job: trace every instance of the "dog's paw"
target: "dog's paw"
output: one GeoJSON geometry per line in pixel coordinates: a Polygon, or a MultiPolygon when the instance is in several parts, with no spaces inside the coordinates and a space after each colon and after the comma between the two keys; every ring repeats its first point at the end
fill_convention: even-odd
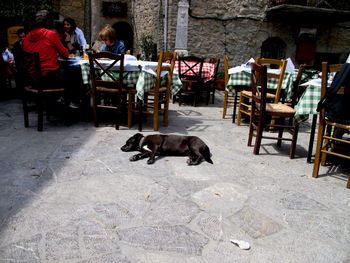
{"type": "Polygon", "coordinates": [[[153,159],[148,159],[147,162],[147,164],[152,164],[156,161],[153,159]]]}
{"type": "Polygon", "coordinates": [[[190,159],[189,159],[186,161],[188,165],[193,165],[194,164],[192,160],[190,159]]]}
{"type": "Polygon", "coordinates": [[[138,156],[134,155],[135,156],[131,156],[129,159],[129,161],[137,161],[138,160],[138,156]]]}

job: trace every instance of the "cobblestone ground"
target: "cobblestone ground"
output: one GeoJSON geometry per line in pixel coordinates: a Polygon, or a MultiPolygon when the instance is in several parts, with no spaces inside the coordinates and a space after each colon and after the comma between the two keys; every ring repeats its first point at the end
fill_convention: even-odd
{"type": "MultiPolygon", "coordinates": [[[[163,133],[173,133],[199,136],[210,146],[214,165],[204,162],[198,166],[187,166],[185,157],[165,157],[157,159],[154,165],[147,165],[145,159],[134,163],[127,160],[133,154],[119,151],[124,142],[137,131],[137,124],[131,130],[122,125],[118,132],[109,124],[102,124],[97,129],[89,122],[80,122],[67,127],[59,123],[44,123],[44,132],[37,132],[35,114],[31,118],[31,127],[25,129],[19,100],[0,102],[0,262],[139,262],[146,263],[165,262],[169,263],[192,262],[350,262],[350,190],[346,190],[346,176],[336,168],[328,175],[315,179],[311,178],[312,164],[305,163],[310,123],[303,124],[300,132],[296,158],[292,160],[288,157],[288,143],[278,150],[273,142],[264,141],[260,156],[253,156],[251,147],[247,147],[247,125],[237,126],[228,119],[221,119],[222,109],[222,93],[218,92],[215,105],[180,106],[171,103],[170,126],[159,130],[163,133]],[[243,250],[231,243],[230,238],[250,242],[251,250],[243,250]]],[[[151,119],[144,126],[144,135],[151,134],[151,119]]],[[[321,167],[321,174],[327,172],[329,168],[321,167]]]]}

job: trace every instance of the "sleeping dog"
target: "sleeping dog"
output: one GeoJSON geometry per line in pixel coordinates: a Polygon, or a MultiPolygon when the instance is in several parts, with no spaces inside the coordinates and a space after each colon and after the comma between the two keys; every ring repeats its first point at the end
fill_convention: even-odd
{"type": "Polygon", "coordinates": [[[132,156],[129,160],[134,161],[149,157],[147,164],[154,164],[156,155],[169,156],[190,156],[186,163],[189,165],[196,165],[200,163],[203,157],[207,162],[213,164],[213,163],[210,157],[210,151],[208,146],[199,138],[195,136],[167,135],[157,134],[153,135],[149,135],[145,137],[142,134],[138,133],[133,136],[127,140],[125,145],[121,147],[121,150],[125,152],[134,151],[140,151],[141,153],[132,156]]]}

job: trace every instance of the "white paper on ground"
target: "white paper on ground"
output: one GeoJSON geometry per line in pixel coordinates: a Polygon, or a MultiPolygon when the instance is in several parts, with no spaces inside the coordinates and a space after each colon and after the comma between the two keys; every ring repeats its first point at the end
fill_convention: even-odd
{"type": "Polygon", "coordinates": [[[241,249],[245,250],[249,250],[250,248],[250,244],[247,242],[242,240],[238,240],[230,239],[230,242],[234,244],[240,248],[241,249]]]}

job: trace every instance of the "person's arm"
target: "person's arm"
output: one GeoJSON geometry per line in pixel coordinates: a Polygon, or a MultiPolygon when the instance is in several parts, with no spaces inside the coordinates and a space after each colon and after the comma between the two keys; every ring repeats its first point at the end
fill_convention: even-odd
{"type": "Polygon", "coordinates": [[[118,46],[119,51],[118,54],[125,54],[126,52],[126,50],[123,42],[121,41],[119,41],[119,48],[118,46]]]}
{"type": "Polygon", "coordinates": [[[86,45],[87,43],[82,30],[78,28],[77,29],[76,27],[75,32],[77,36],[77,40],[79,44],[82,48],[83,49],[87,48],[86,47],[86,45]]]}
{"type": "Polygon", "coordinates": [[[53,43],[54,44],[56,49],[60,56],[65,57],[63,58],[68,58],[69,54],[68,49],[64,47],[57,34],[55,34],[57,33],[52,31],[52,35],[51,39],[53,43]]]}
{"type": "Polygon", "coordinates": [[[102,51],[109,51],[107,49],[107,45],[105,44],[103,44],[101,50],[102,51]]]}

